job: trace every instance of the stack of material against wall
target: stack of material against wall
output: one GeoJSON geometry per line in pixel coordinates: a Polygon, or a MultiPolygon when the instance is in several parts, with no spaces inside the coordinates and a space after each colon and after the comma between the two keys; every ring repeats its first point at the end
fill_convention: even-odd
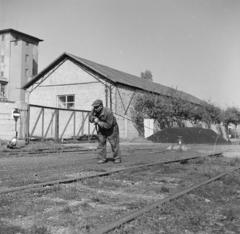
{"type": "Polygon", "coordinates": [[[229,142],[227,141],[219,135],[212,130],[211,129],[197,128],[170,128],[159,131],[147,138],[149,140],[158,143],[178,143],[178,137],[181,136],[182,138],[182,143],[185,144],[229,144],[229,142]]]}

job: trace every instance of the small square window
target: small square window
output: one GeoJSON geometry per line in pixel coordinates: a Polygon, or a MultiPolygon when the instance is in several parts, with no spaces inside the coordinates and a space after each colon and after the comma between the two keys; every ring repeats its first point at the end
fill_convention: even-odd
{"type": "Polygon", "coordinates": [[[29,42],[26,42],[26,47],[30,46],[29,45],[29,42]]]}
{"type": "Polygon", "coordinates": [[[57,97],[58,99],[57,98],[58,108],[74,109],[75,107],[75,96],[73,95],[62,95],[57,97]]]}
{"type": "Polygon", "coordinates": [[[16,41],[18,40],[14,41],[14,45],[18,45],[18,41],[16,41]]]}

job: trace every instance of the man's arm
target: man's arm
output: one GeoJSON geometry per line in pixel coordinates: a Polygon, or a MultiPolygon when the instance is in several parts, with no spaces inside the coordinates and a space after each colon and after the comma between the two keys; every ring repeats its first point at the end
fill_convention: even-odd
{"type": "Polygon", "coordinates": [[[101,128],[109,129],[110,128],[113,126],[114,118],[113,114],[112,112],[108,112],[106,116],[106,121],[102,121],[98,120],[97,123],[101,128]]]}
{"type": "Polygon", "coordinates": [[[89,122],[94,123],[94,119],[97,117],[95,117],[94,108],[93,108],[90,113],[89,116],[89,122]]]}

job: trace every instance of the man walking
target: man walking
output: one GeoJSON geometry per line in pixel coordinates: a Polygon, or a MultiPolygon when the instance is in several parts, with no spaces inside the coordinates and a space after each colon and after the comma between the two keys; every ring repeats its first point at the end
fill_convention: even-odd
{"type": "Polygon", "coordinates": [[[115,117],[110,109],[106,107],[103,107],[103,103],[102,100],[97,99],[92,104],[93,108],[89,116],[89,120],[90,122],[96,124],[99,140],[99,144],[97,150],[99,159],[98,164],[101,164],[106,163],[106,142],[108,138],[108,140],[111,146],[112,152],[113,150],[113,155],[114,163],[121,163],[121,154],[119,146],[119,128],[115,117]]]}

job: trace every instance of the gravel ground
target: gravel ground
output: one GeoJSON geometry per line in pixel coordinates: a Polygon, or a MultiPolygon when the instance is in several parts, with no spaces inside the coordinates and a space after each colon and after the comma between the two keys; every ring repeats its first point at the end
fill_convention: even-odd
{"type": "MultiPolygon", "coordinates": [[[[83,174],[94,172],[102,172],[135,165],[146,164],[157,161],[162,161],[195,156],[203,153],[190,150],[185,152],[173,151],[169,151],[162,153],[160,153],[166,149],[166,145],[146,144],[148,145],[130,144],[122,145],[122,164],[114,164],[111,160],[107,163],[102,165],[98,165],[95,151],[90,152],[90,151],[85,154],[81,154],[81,150],[77,153],[65,153],[51,154],[43,156],[11,157],[6,157],[0,158],[0,185],[1,189],[9,187],[13,187],[54,180],[69,178],[79,176],[83,174]],[[159,151],[159,153],[150,153],[154,151],[159,151]]],[[[85,148],[96,146],[86,144],[85,148]]],[[[109,160],[112,154],[108,151],[109,160]]]]}
{"type": "MultiPolygon", "coordinates": [[[[223,155],[227,157],[240,157],[239,149],[240,145],[187,145],[187,151],[171,150],[163,151],[172,144],[165,143],[137,142],[121,142],[122,156],[122,164],[114,164],[111,160],[111,152],[108,151],[109,162],[102,165],[97,165],[96,151],[97,143],[89,143],[81,144],[82,149],[93,149],[93,151],[85,152],[83,155],[81,150],[75,153],[69,153],[47,154],[43,156],[30,156],[12,157],[14,156],[0,158],[0,189],[2,190],[11,187],[21,186],[25,185],[53,180],[65,179],[83,175],[87,173],[102,172],[135,165],[146,164],[158,161],[162,161],[207,154],[215,152],[224,151],[223,155]],[[156,153],[152,153],[155,151],[159,151],[156,153]]],[[[69,147],[70,145],[64,145],[69,147]]]]}
{"type": "MultiPolygon", "coordinates": [[[[102,172],[131,166],[163,161],[209,154],[215,152],[224,151],[224,156],[231,157],[235,156],[239,157],[239,145],[190,145],[186,145],[186,151],[172,150],[165,150],[170,146],[177,146],[177,145],[166,143],[154,143],[146,142],[121,142],[122,156],[122,164],[114,164],[111,160],[105,164],[97,165],[96,152],[97,143],[91,143],[79,144],[79,151],[75,153],[68,153],[60,152],[56,154],[35,155],[27,156],[21,155],[21,157],[13,156],[5,157],[7,156],[0,157],[0,190],[4,190],[11,187],[15,187],[48,181],[77,177],[91,173],[102,172]],[[91,150],[83,153],[83,151],[87,149],[91,150]]],[[[46,214],[53,212],[48,221],[55,222],[55,218],[68,225],[81,215],[86,218],[91,207],[95,208],[99,206],[101,212],[109,212],[102,207],[109,208],[106,203],[101,204],[104,194],[107,190],[100,184],[103,191],[96,196],[99,187],[90,193],[88,189],[84,190],[87,185],[94,189],[93,182],[98,180],[88,180],[90,184],[80,183],[63,185],[63,189],[54,193],[54,189],[59,189],[58,186],[50,188],[49,195],[53,196],[51,200],[46,200],[46,194],[45,190],[37,192],[33,192],[32,198],[28,197],[30,193],[17,193],[9,196],[13,196],[15,210],[13,216],[11,225],[7,225],[7,230],[14,225],[18,227],[32,225],[35,221],[23,214],[30,211],[32,206],[37,221],[43,215],[42,208],[46,214]],[[71,196],[80,195],[85,196],[83,200],[71,196]],[[64,201],[61,196],[68,196],[69,202],[64,201]],[[56,193],[60,200],[56,200],[56,193]],[[30,207],[28,211],[26,211],[26,207],[30,207]],[[26,204],[26,199],[30,200],[26,204]],[[43,209],[43,204],[47,205],[43,209]]],[[[140,180],[136,173],[136,181],[127,186],[124,183],[133,179],[133,174],[129,173],[129,179],[125,178],[126,174],[122,173],[124,180],[112,174],[112,180],[104,177],[100,178],[100,181],[108,182],[109,186],[115,188],[119,194],[118,188],[126,187],[127,191],[132,190],[134,186],[137,186],[140,180]],[[124,184],[117,187],[118,183],[124,184]]],[[[197,170],[201,167],[197,164],[190,167],[184,164],[178,164],[177,168],[183,168],[182,172],[189,180],[194,177],[185,175],[188,168],[197,170]]],[[[165,167],[166,178],[174,177],[170,174],[177,172],[176,168],[170,171],[170,165],[165,167]]],[[[65,232],[67,226],[62,229],[52,230],[52,233],[59,233],[63,234],[75,232],[65,232]]],[[[11,202],[2,196],[2,202],[6,207],[11,206],[11,202]]],[[[126,211],[136,207],[131,203],[118,207],[127,207],[126,211]]],[[[211,203],[207,210],[211,210],[220,204],[211,203]]],[[[99,215],[93,217],[89,216],[91,220],[99,220],[99,215]]],[[[141,183],[134,189],[139,193],[141,187],[141,183]]],[[[129,198],[123,196],[125,200],[122,199],[121,202],[130,202],[129,198]]],[[[203,168],[207,171],[211,171],[207,163],[203,168]]],[[[144,197],[149,190],[144,187],[143,193],[144,197]]],[[[88,227],[86,223],[80,224],[87,230],[88,227]]],[[[75,224],[81,223],[83,219],[78,219],[75,224]]],[[[75,146],[77,145],[65,144],[65,147],[75,146]]],[[[108,156],[110,160],[111,154],[108,147],[108,156]]],[[[149,179],[149,174],[147,173],[144,179],[149,179]]],[[[34,233],[49,233],[38,230],[40,232],[31,232],[34,233]]],[[[161,176],[156,177],[158,179],[163,179],[161,172],[161,176]]],[[[118,210],[114,211],[114,218],[118,210]]],[[[236,200],[230,200],[232,204],[236,200]]],[[[116,198],[116,194],[113,194],[114,199],[116,198]]],[[[161,187],[161,194],[164,187],[161,187]]],[[[201,199],[200,204],[204,204],[201,199]]],[[[231,213],[235,210],[231,208],[231,213]]],[[[116,204],[115,199],[112,203],[116,204]]],[[[158,219],[155,224],[159,223],[158,219]]],[[[26,233],[22,232],[14,232],[17,233],[26,233]]]]}

